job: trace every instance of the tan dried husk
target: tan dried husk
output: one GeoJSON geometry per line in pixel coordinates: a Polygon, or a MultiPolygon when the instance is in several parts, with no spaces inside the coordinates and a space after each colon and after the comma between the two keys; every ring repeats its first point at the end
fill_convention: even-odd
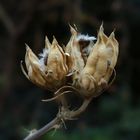
{"type": "Polygon", "coordinates": [[[101,26],[98,35],[97,41],[95,45],[94,44],[93,49],[89,56],[87,60],[86,65],[82,71],[77,84],[80,91],[83,95],[87,97],[93,96],[97,97],[96,96],[100,95],[101,91],[105,88],[107,87],[108,83],[113,71],[117,61],[118,53],[118,43],[114,36],[114,32],[113,31],[109,37],[107,37],[104,33],[102,24],[101,26]]]}
{"type": "Polygon", "coordinates": [[[59,45],[55,38],[53,40],[52,45],[49,41],[47,37],[46,36],[45,43],[45,47],[48,51],[47,61],[43,63],[45,63],[45,69],[43,72],[40,67],[39,60],[37,57],[28,46],[27,46],[25,58],[25,62],[28,73],[26,75],[26,73],[22,65],[22,69],[27,78],[37,85],[47,89],[57,91],[59,88],[64,89],[61,87],[69,85],[79,93],[80,97],[81,95],[85,98],[95,97],[101,94],[102,91],[108,86],[110,78],[114,70],[117,61],[119,49],[118,48],[118,43],[116,39],[115,38],[114,32],[111,33],[109,37],[105,35],[103,27],[103,25],[101,25],[98,33],[97,40],[95,44],[91,43],[88,47],[92,50],[91,51],[89,55],[85,57],[82,51],[83,47],[82,49],[77,39],[78,33],[78,31],[70,25],[71,37],[69,41],[64,50],[59,45]]]}
{"type": "Polygon", "coordinates": [[[47,37],[46,36],[45,44],[45,48],[48,49],[49,49],[49,53],[47,57],[48,57],[46,61],[47,61],[46,65],[44,65],[45,69],[46,70],[42,71],[39,63],[39,59],[37,57],[27,45],[26,49],[25,62],[27,70],[27,74],[25,71],[22,65],[21,65],[23,73],[24,73],[27,78],[35,84],[46,89],[48,89],[54,91],[61,87],[65,82],[65,80],[68,70],[66,63],[66,58],[65,54],[62,49],[58,44],[58,43],[54,37],[54,39],[51,45],[50,43],[47,37]]]}
{"type": "MultiPolygon", "coordinates": [[[[22,69],[27,78],[30,80],[35,84],[36,84],[41,87],[45,87],[43,86],[46,85],[46,81],[45,78],[46,78],[45,76],[40,69],[39,60],[29,47],[29,46],[26,45],[26,49],[25,62],[28,74],[27,75],[25,71],[22,66],[22,69]]],[[[49,87],[49,84],[47,84],[48,85],[49,87]]]]}
{"type": "Polygon", "coordinates": [[[57,87],[59,87],[65,83],[65,79],[68,72],[68,68],[66,64],[66,56],[62,49],[58,44],[58,43],[54,37],[48,56],[47,67],[46,73],[47,75],[47,79],[51,84],[52,82],[52,86],[57,87]]]}
{"type": "Polygon", "coordinates": [[[70,25],[71,36],[70,40],[66,46],[65,51],[68,55],[69,53],[69,59],[68,57],[67,63],[69,67],[69,72],[72,77],[72,85],[75,85],[76,84],[79,77],[79,75],[84,67],[85,63],[84,64],[84,59],[83,59],[81,50],[80,45],[79,45],[77,40],[76,39],[78,35],[78,32],[71,26],[70,25]]]}

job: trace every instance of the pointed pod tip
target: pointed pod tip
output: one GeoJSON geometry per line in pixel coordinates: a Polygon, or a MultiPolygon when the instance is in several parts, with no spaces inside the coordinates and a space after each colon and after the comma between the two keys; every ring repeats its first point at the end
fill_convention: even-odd
{"type": "Polygon", "coordinates": [[[115,35],[114,31],[110,34],[115,37],[115,35]]]}
{"type": "Polygon", "coordinates": [[[102,20],[101,26],[103,27],[104,23],[102,20]]]}
{"type": "Polygon", "coordinates": [[[73,29],[72,25],[69,23],[68,23],[70,30],[73,29]]]}
{"type": "Polygon", "coordinates": [[[116,28],[114,28],[113,32],[117,31],[116,30],[116,28]]]}
{"type": "Polygon", "coordinates": [[[103,21],[100,27],[99,32],[104,32],[103,23],[103,21]]]}
{"type": "Polygon", "coordinates": [[[46,34],[45,39],[48,39],[47,35],[46,34]]]}
{"type": "Polygon", "coordinates": [[[51,44],[47,36],[45,36],[45,48],[48,48],[46,49],[50,48],[51,44]]]}
{"type": "Polygon", "coordinates": [[[110,34],[109,38],[115,38],[115,34],[114,31],[110,34]]]}
{"type": "Polygon", "coordinates": [[[26,50],[26,51],[30,50],[30,48],[25,42],[26,50]]]}
{"type": "Polygon", "coordinates": [[[74,24],[74,27],[77,32],[78,30],[76,24],[74,24]]]}
{"type": "Polygon", "coordinates": [[[55,39],[56,40],[55,36],[53,34],[53,39],[55,39]]]}
{"type": "Polygon", "coordinates": [[[106,42],[108,37],[107,37],[104,32],[103,21],[102,24],[100,26],[98,33],[98,39],[100,39],[104,42],[106,42]]]}
{"type": "Polygon", "coordinates": [[[45,42],[49,44],[50,44],[50,42],[47,35],[45,37],[45,42]]]}
{"type": "Polygon", "coordinates": [[[69,24],[71,34],[77,34],[77,28],[75,24],[74,23],[74,27],[73,27],[69,24]]]}
{"type": "Polygon", "coordinates": [[[48,43],[49,40],[46,34],[45,38],[45,42],[46,40],[48,43]]]}
{"type": "Polygon", "coordinates": [[[57,43],[57,41],[54,35],[53,37],[53,42],[57,43]]]}
{"type": "Polygon", "coordinates": [[[112,39],[113,43],[115,43],[117,47],[119,44],[117,40],[116,41],[114,30],[110,35],[109,37],[111,41],[112,39]]]}

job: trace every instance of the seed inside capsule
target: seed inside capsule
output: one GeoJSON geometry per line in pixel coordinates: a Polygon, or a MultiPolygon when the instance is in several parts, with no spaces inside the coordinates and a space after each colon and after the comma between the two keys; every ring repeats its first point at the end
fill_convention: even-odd
{"type": "Polygon", "coordinates": [[[84,48],[88,46],[90,42],[89,40],[85,40],[81,39],[80,41],[79,39],[79,44],[81,48],[84,48]]]}

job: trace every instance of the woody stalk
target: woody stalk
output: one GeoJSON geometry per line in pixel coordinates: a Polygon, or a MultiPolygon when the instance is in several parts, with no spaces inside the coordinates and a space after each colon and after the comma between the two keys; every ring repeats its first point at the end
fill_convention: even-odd
{"type": "Polygon", "coordinates": [[[42,88],[47,89],[54,92],[54,97],[50,99],[42,100],[45,101],[51,101],[56,100],[61,103],[61,106],[58,113],[54,119],[50,123],[46,124],[43,128],[31,132],[24,140],[33,140],[37,139],[44,134],[50,130],[54,129],[58,129],[62,126],[65,121],[74,119],[78,116],[85,111],[88,105],[94,97],[101,95],[112,83],[115,77],[116,73],[114,68],[117,62],[118,54],[119,50],[118,46],[118,42],[115,38],[115,35],[113,31],[108,37],[104,32],[103,25],[101,25],[97,36],[97,40],[94,36],[83,35],[78,32],[76,27],[70,26],[71,36],[69,41],[65,47],[60,46],[54,36],[52,43],[51,44],[46,36],[45,43],[45,47],[42,54],[40,54],[40,59],[35,55],[28,45],[26,45],[26,49],[25,60],[26,70],[25,70],[21,61],[21,68],[24,74],[27,78],[29,80],[33,83],[42,88]],[[77,110],[70,110],[68,106],[67,99],[65,95],[69,93],[70,94],[74,93],[84,100],[82,104],[77,110]]]}

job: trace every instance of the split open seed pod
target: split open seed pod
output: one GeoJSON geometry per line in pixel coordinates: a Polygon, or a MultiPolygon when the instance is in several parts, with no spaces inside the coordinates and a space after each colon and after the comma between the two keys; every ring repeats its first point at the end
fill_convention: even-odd
{"type": "Polygon", "coordinates": [[[27,72],[27,74],[21,64],[23,72],[27,78],[35,84],[46,89],[54,91],[74,90],[84,97],[86,98],[95,97],[101,94],[101,92],[107,88],[110,83],[110,79],[117,61],[118,57],[119,50],[118,46],[119,46],[115,36],[114,32],[111,33],[109,37],[104,33],[103,25],[101,25],[98,34],[96,43],[94,44],[95,37],[86,35],[79,34],[77,29],[70,26],[71,36],[69,41],[64,50],[59,45],[54,36],[52,43],[51,44],[46,36],[45,43],[45,48],[40,56],[41,58],[37,57],[27,45],[26,50],[25,61],[27,72]]]}
{"type": "Polygon", "coordinates": [[[108,37],[104,34],[104,30],[102,24],[99,30],[97,41],[95,45],[94,44],[93,49],[88,58],[85,66],[81,73],[78,81],[78,85],[77,87],[83,95],[87,97],[94,96],[94,97],[99,95],[103,89],[104,90],[107,87],[108,83],[113,71],[117,61],[118,55],[118,43],[116,39],[115,38],[114,33],[113,31],[109,37],[108,37]]]}
{"type": "Polygon", "coordinates": [[[53,86],[58,87],[62,86],[65,82],[65,79],[68,72],[68,68],[66,64],[66,56],[64,52],[60,46],[59,45],[55,38],[54,38],[48,55],[47,65],[47,69],[46,73],[48,81],[52,83],[53,86]]]}
{"type": "Polygon", "coordinates": [[[84,58],[83,60],[81,49],[79,44],[77,40],[78,32],[71,26],[70,25],[71,37],[67,45],[66,44],[65,52],[70,55],[69,56],[67,63],[67,64],[69,67],[69,72],[71,76],[72,74],[72,85],[75,85],[79,76],[80,73],[84,67],[85,63],[84,62],[84,58]]]}
{"type": "Polygon", "coordinates": [[[45,45],[45,49],[44,49],[42,54],[40,54],[40,59],[35,55],[29,47],[29,46],[26,45],[25,63],[26,65],[27,73],[24,69],[22,64],[21,62],[21,67],[23,72],[27,78],[35,84],[46,89],[48,89],[54,91],[61,87],[64,84],[66,75],[67,75],[68,69],[66,63],[66,57],[64,52],[60,46],[59,47],[58,43],[54,37],[54,39],[52,43],[52,45],[49,41],[47,37],[46,36],[45,45]]]}

